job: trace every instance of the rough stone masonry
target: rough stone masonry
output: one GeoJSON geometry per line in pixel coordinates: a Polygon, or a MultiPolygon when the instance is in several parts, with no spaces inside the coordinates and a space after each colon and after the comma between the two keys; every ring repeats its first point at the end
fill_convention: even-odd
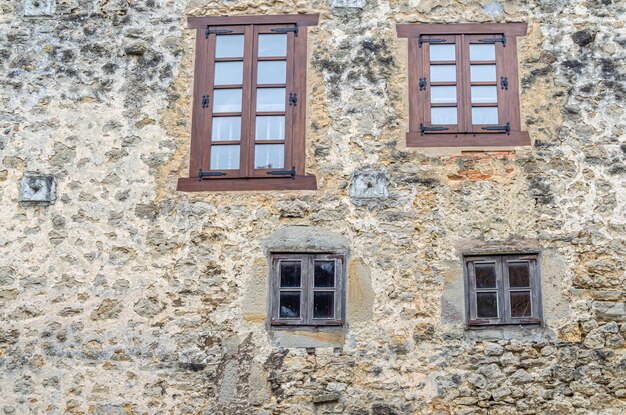
{"type": "Polygon", "coordinates": [[[618,0],[362,0],[358,1],[298,0],[0,0],[0,414],[338,414],[361,415],[436,414],[623,414],[626,410],[626,113],[626,2],[618,0]],[[185,26],[188,15],[254,15],[320,12],[320,24],[309,31],[308,105],[306,154],[307,172],[317,175],[318,191],[189,194],[175,191],[177,178],[187,176],[195,34],[185,26]],[[406,148],[404,139],[408,126],[407,43],[396,36],[395,23],[528,22],[528,36],[519,39],[522,120],[532,139],[533,146],[477,151],[406,148]],[[267,328],[268,250],[287,241],[303,248],[341,248],[349,252],[347,322],[345,329],[332,335],[278,332],[267,328]],[[469,331],[464,325],[462,251],[500,247],[540,249],[544,327],[469,331]],[[23,202],[24,191],[41,195],[31,203],[23,202]]]}

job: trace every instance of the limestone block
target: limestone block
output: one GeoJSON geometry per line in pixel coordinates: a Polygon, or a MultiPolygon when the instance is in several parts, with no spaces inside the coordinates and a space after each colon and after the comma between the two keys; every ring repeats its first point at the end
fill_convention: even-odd
{"type": "Polygon", "coordinates": [[[44,205],[53,204],[56,199],[56,179],[51,175],[32,174],[28,173],[22,177],[20,186],[19,201],[26,204],[40,204],[44,205]]]}
{"type": "Polygon", "coordinates": [[[366,1],[364,0],[330,0],[330,5],[333,9],[336,8],[348,8],[363,9],[365,5],[366,1]]]}
{"type": "Polygon", "coordinates": [[[23,12],[24,16],[34,17],[43,16],[52,16],[56,9],[56,0],[23,0],[23,12]]]}
{"type": "Polygon", "coordinates": [[[385,199],[388,197],[388,179],[386,173],[383,171],[369,170],[365,170],[355,171],[352,177],[350,189],[350,196],[355,204],[376,200],[385,199]]]}

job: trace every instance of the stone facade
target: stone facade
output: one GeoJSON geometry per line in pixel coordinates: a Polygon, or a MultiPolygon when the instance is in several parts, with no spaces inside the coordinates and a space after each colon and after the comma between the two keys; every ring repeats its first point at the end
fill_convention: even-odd
{"type": "Polygon", "coordinates": [[[0,0],[0,227],[0,413],[9,414],[487,414],[623,414],[626,409],[625,300],[626,274],[626,3],[618,0],[449,1],[435,0],[290,1],[0,0]],[[192,194],[175,192],[176,180],[188,173],[194,33],[185,29],[187,15],[274,14],[320,12],[320,24],[309,31],[307,171],[317,176],[319,191],[192,194]],[[407,40],[396,38],[395,23],[511,22],[528,21],[528,36],[519,39],[522,118],[534,145],[512,149],[407,149],[403,140],[408,125],[407,40]],[[284,333],[267,327],[268,251],[283,239],[300,249],[334,247],[348,251],[347,327],[337,332],[284,333]],[[545,327],[529,329],[467,330],[464,325],[462,254],[468,250],[538,248],[541,258],[545,327]],[[23,175],[52,175],[56,184],[56,203],[23,204],[19,195],[23,175]]]}

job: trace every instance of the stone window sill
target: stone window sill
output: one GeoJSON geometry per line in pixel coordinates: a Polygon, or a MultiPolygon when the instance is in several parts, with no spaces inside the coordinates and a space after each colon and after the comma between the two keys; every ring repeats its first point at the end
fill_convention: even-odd
{"type": "Polygon", "coordinates": [[[524,131],[511,131],[510,135],[504,134],[427,134],[421,136],[419,132],[408,132],[406,136],[406,143],[407,147],[474,147],[497,146],[526,146],[530,145],[530,138],[528,132],[524,131]]]}

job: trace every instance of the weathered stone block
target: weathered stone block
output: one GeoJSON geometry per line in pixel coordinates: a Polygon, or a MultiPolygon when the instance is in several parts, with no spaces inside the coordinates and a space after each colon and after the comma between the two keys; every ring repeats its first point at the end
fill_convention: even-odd
{"type": "Polygon", "coordinates": [[[336,8],[350,8],[363,9],[365,5],[366,1],[364,0],[330,0],[330,5],[333,9],[336,8]]]}
{"type": "Polygon", "coordinates": [[[24,16],[34,17],[41,16],[52,16],[56,9],[56,0],[23,0],[23,12],[24,16]]]}
{"type": "Polygon", "coordinates": [[[388,180],[386,172],[373,170],[360,170],[353,173],[351,181],[350,191],[349,194],[354,204],[361,204],[387,198],[388,196],[388,180]]]}
{"type": "Polygon", "coordinates": [[[27,173],[22,178],[20,186],[19,201],[25,204],[40,204],[44,205],[53,204],[56,199],[56,180],[53,176],[27,173]]]}
{"type": "Polygon", "coordinates": [[[316,396],[313,398],[313,402],[319,404],[323,403],[334,402],[339,400],[340,396],[338,393],[325,393],[316,396]]]}

